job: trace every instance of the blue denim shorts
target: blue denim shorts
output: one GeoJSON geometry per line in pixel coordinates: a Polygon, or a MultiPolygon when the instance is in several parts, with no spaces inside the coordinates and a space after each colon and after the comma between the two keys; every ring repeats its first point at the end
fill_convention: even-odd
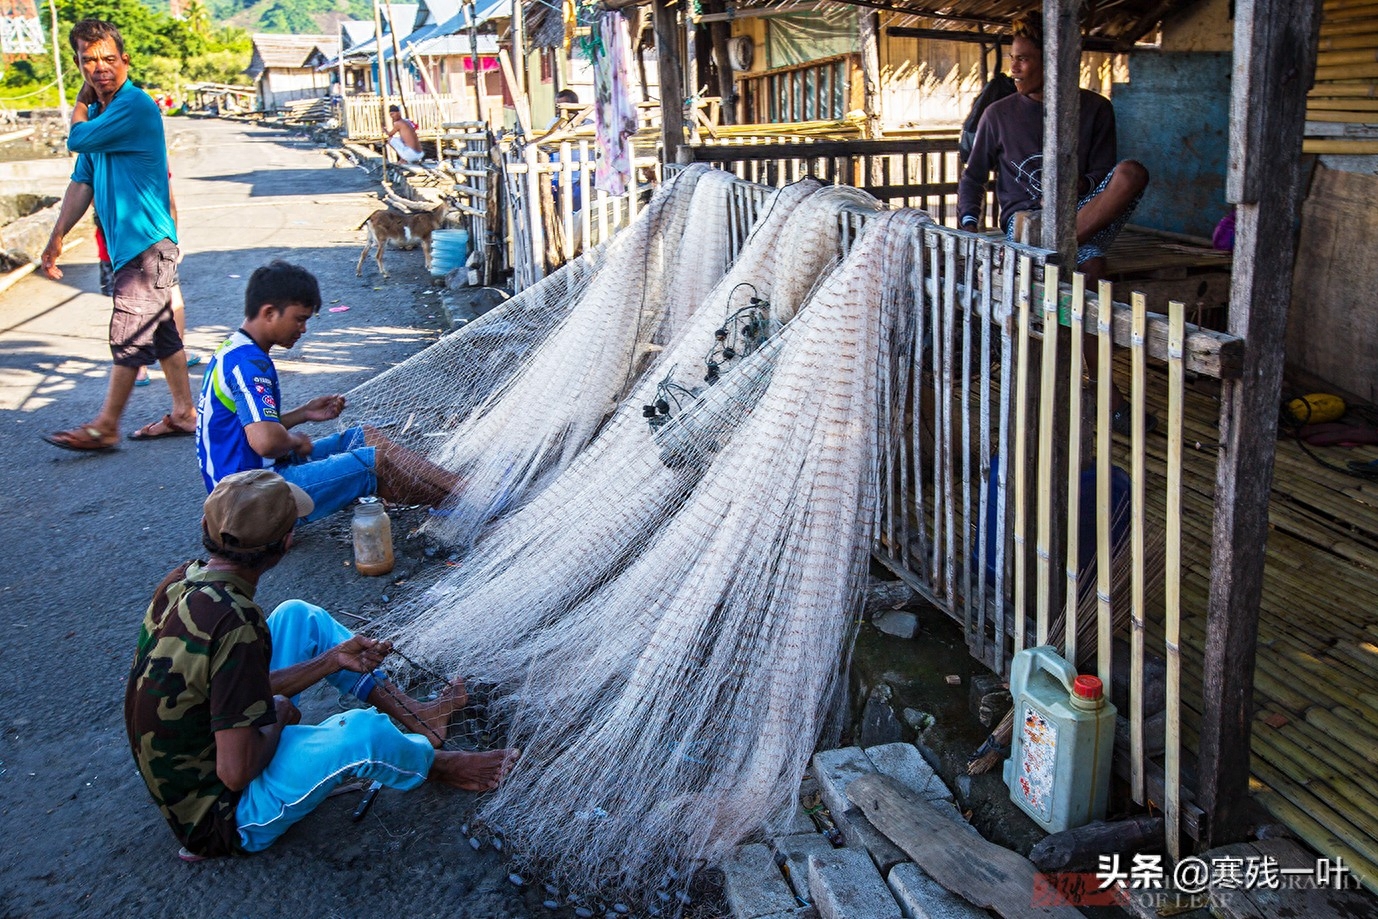
{"type": "Polygon", "coordinates": [[[310,495],[315,505],[313,512],[304,519],[309,522],[325,517],[376,491],[375,452],[374,447],[366,446],[362,429],[356,427],[314,441],[311,455],[304,459],[295,457],[279,461],[273,468],[286,480],[300,487],[310,495]]]}

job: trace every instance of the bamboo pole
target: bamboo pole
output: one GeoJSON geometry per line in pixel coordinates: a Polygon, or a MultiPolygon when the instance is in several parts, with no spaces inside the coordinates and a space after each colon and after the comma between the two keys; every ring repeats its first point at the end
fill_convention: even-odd
{"type": "MultiPolygon", "coordinates": [[[[991,382],[992,322],[988,320],[980,322],[981,335],[979,377],[979,430],[978,471],[979,477],[978,524],[982,537],[977,548],[977,601],[976,634],[968,636],[968,642],[977,641],[973,648],[984,659],[984,649],[988,588],[987,572],[992,563],[988,549],[993,534],[989,533],[991,494],[991,382]]],[[[991,317],[993,305],[993,251],[989,243],[979,243],[979,276],[982,315],[991,317]]],[[[1003,597],[997,594],[998,601],[1003,607],[1003,597]]]]}
{"type": "Polygon", "coordinates": [[[1342,66],[1366,64],[1378,62],[1378,48],[1370,46],[1366,48],[1350,50],[1337,50],[1323,51],[1318,54],[1318,67],[1338,67],[1342,66]]]}
{"type": "Polygon", "coordinates": [[[1371,124],[1378,123],[1378,112],[1370,111],[1348,111],[1325,109],[1315,109],[1309,106],[1305,114],[1308,121],[1328,123],[1340,123],[1371,124]]]}
{"type": "MultiPolygon", "coordinates": [[[[1097,322],[1098,341],[1097,396],[1097,504],[1100,511],[1097,515],[1097,596],[1098,619],[1097,672],[1104,685],[1110,685],[1112,652],[1112,624],[1114,612],[1111,605],[1112,521],[1109,511],[1112,500],[1112,469],[1111,412],[1113,367],[1112,342],[1112,282],[1102,279],[1098,285],[1097,322]]],[[[1143,779],[1140,760],[1132,759],[1132,770],[1136,770],[1132,782],[1139,801],[1142,796],[1143,779]]]]}
{"type": "MultiPolygon", "coordinates": [[[[1085,303],[1085,275],[1081,272],[1073,272],[1070,310],[1070,337],[1068,433],[1069,441],[1067,524],[1067,549],[1065,563],[1065,575],[1067,580],[1064,657],[1075,664],[1078,659],[1078,630],[1077,611],[1080,592],[1079,528],[1081,463],[1082,449],[1082,363],[1083,323],[1085,303]]],[[[1103,507],[1101,513],[1109,511],[1103,507]]]]}
{"type": "Polygon", "coordinates": [[[1017,348],[1014,449],[1015,455],[1012,465],[1015,482],[1014,559],[1015,620],[1013,649],[1016,653],[1024,648],[1027,601],[1027,484],[1026,479],[1028,407],[1028,362],[1030,331],[1030,312],[1032,261],[1029,256],[1021,256],[1020,263],[1021,278],[1018,296],[1018,311],[1019,315],[1017,348]]]}
{"type": "Polygon", "coordinates": [[[1041,384],[1039,394],[1039,417],[1037,485],[1037,602],[1036,643],[1040,646],[1048,642],[1049,610],[1052,574],[1051,543],[1052,536],[1053,436],[1058,340],[1059,268],[1056,264],[1044,267],[1044,291],[1042,321],[1043,339],[1041,384]]]}
{"type": "Polygon", "coordinates": [[[1378,98],[1378,82],[1371,80],[1337,80],[1314,87],[1308,95],[1308,99],[1317,97],[1378,98]]]}
{"type": "Polygon", "coordinates": [[[1006,533],[1010,465],[1008,448],[1010,431],[1010,383],[1014,329],[1013,300],[1016,296],[1015,258],[1005,257],[1002,269],[1002,286],[998,309],[1001,333],[1000,386],[999,424],[995,449],[1000,458],[996,475],[995,580],[993,592],[995,611],[994,635],[996,670],[1002,676],[1008,674],[1003,650],[1008,627],[1005,617],[1008,605],[1005,601],[1006,575],[1007,568],[1006,533]]]}
{"type": "Polygon", "coordinates": [[[1182,424],[1184,393],[1183,349],[1185,306],[1181,301],[1169,301],[1170,322],[1168,376],[1169,383],[1167,488],[1165,521],[1166,531],[1165,599],[1166,717],[1164,764],[1166,838],[1169,854],[1174,862],[1180,860],[1181,830],[1180,783],[1181,761],[1180,734],[1180,689],[1181,667],[1180,637],[1181,593],[1181,522],[1182,424]]]}
{"type": "MultiPolygon", "coordinates": [[[[1130,730],[1132,763],[1141,763],[1143,755],[1143,700],[1142,695],[1145,616],[1144,600],[1145,588],[1144,566],[1145,556],[1145,464],[1144,460],[1145,422],[1145,372],[1144,335],[1146,320],[1146,300],[1142,293],[1134,292],[1132,296],[1131,373],[1130,411],[1131,415],[1131,586],[1130,641],[1131,661],[1130,730]]],[[[1134,788],[1135,792],[1142,794],[1141,788],[1134,788]]]]}
{"type": "Polygon", "coordinates": [[[942,486],[945,492],[944,541],[947,548],[942,569],[945,594],[954,613],[958,611],[960,600],[956,585],[956,559],[960,552],[955,536],[955,520],[957,507],[955,457],[955,425],[952,417],[955,337],[956,315],[956,264],[955,237],[950,234],[942,234],[943,273],[942,304],[943,308],[941,340],[935,336],[934,343],[942,349],[939,417],[942,430],[943,445],[942,456],[943,471],[942,486]]]}
{"type": "Polygon", "coordinates": [[[1331,80],[1351,80],[1359,78],[1371,78],[1378,77],[1378,62],[1365,64],[1348,64],[1337,66],[1320,67],[1316,69],[1315,79],[1318,84],[1331,80]]]}
{"type": "Polygon", "coordinates": [[[1355,112],[1373,112],[1378,113],[1378,99],[1350,98],[1328,98],[1313,96],[1309,96],[1307,103],[1308,118],[1312,112],[1332,111],[1355,112]]]}

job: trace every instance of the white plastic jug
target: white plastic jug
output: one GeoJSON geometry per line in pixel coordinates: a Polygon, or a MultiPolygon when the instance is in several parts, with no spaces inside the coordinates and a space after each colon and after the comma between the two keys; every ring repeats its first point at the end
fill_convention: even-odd
{"type": "Polygon", "coordinates": [[[1116,710],[1105,698],[1100,678],[1077,674],[1075,668],[1058,654],[1054,646],[1042,646],[1020,651],[1013,657],[1010,686],[1015,705],[1010,759],[1004,763],[1004,776],[1012,801],[1051,834],[1082,825],[1105,816],[1113,753],[1116,710]]]}

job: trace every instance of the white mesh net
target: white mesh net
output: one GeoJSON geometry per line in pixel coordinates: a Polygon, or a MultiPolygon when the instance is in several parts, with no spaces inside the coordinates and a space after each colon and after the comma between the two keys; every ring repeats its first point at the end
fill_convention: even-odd
{"type": "Polygon", "coordinates": [[[846,653],[872,541],[890,409],[906,398],[912,271],[914,231],[929,219],[914,210],[875,215],[840,267],[840,212],[876,206],[862,193],[802,182],[775,193],[736,262],[726,267],[725,204],[731,178],[688,169],[601,255],[590,255],[351,395],[353,416],[392,419],[391,431],[462,477],[458,498],[434,527],[440,537],[472,548],[459,566],[384,625],[408,653],[491,687],[487,715],[507,743],[525,751],[515,770],[482,807],[481,819],[519,852],[578,889],[651,891],[665,876],[717,858],[788,805],[815,744],[846,653]]]}

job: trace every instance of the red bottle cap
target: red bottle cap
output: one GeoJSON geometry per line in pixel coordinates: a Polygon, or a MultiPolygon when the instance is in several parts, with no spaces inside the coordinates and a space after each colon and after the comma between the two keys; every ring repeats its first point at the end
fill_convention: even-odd
{"type": "Polygon", "coordinates": [[[1079,675],[1074,679],[1073,691],[1076,696],[1090,700],[1100,700],[1103,695],[1103,683],[1098,677],[1091,675],[1079,675]]]}

